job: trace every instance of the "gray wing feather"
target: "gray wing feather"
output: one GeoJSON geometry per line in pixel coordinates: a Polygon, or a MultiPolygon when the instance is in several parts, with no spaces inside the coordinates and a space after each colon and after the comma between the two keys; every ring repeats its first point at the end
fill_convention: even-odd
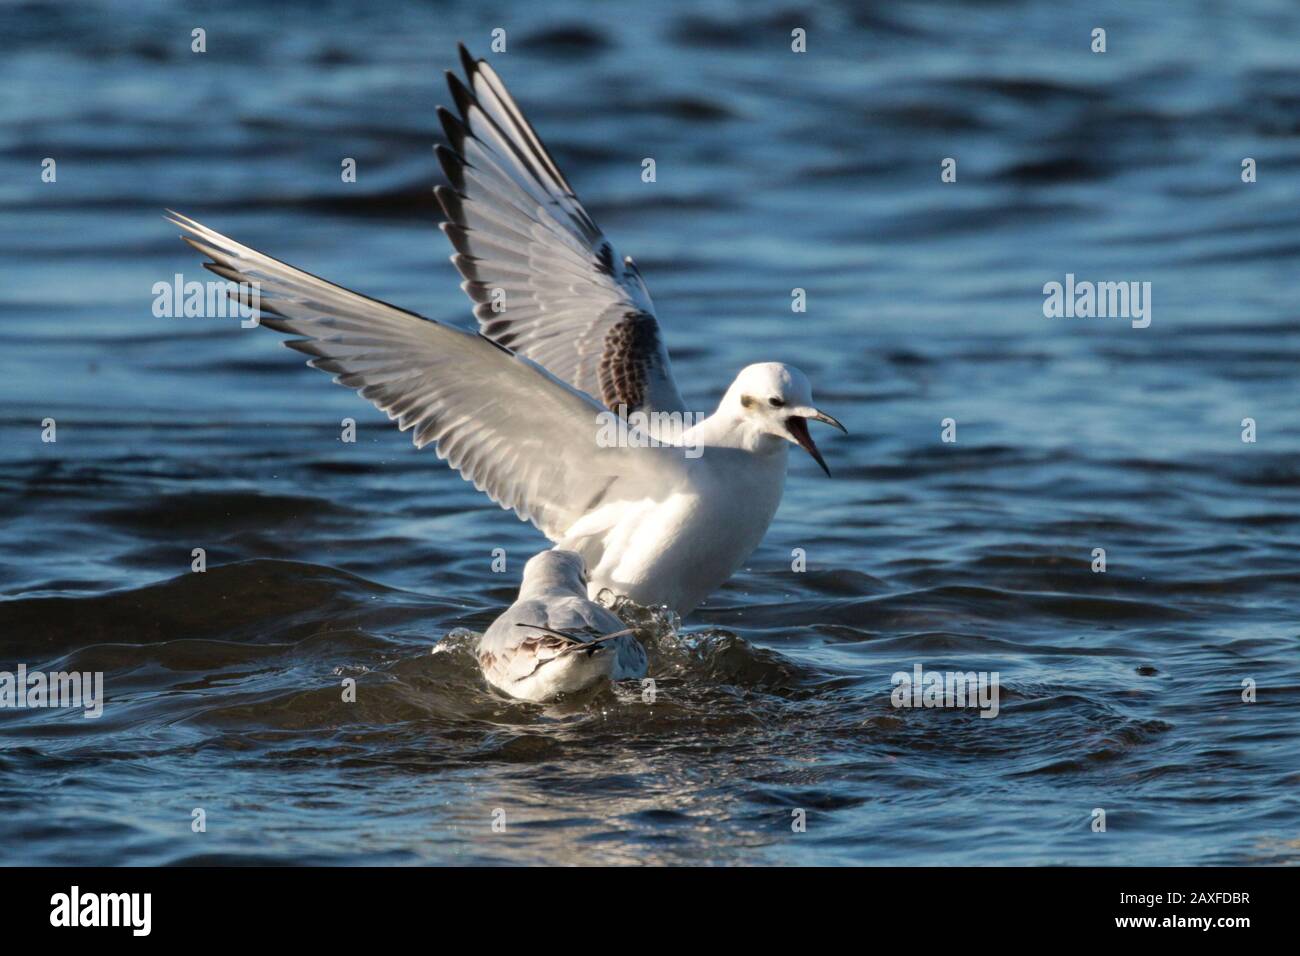
{"type": "Polygon", "coordinates": [[[631,258],[622,260],[580,203],[573,190],[494,70],[483,60],[476,61],[461,47],[466,80],[447,74],[457,114],[438,108],[451,148],[439,147],[437,153],[452,187],[435,190],[447,219],[441,226],[456,250],[452,260],[464,278],[463,289],[473,299],[482,334],[532,359],[563,380],[613,409],[685,411],[646,286],[631,258]]]}
{"type": "Polygon", "coordinates": [[[233,282],[247,282],[257,289],[264,326],[301,336],[284,344],[312,357],[307,364],[334,374],[336,382],[354,389],[393,419],[403,431],[411,430],[416,447],[433,444],[438,455],[501,506],[532,522],[552,540],[558,540],[593,501],[637,497],[671,477],[674,457],[603,445],[598,440],[600,405],[533,362],[474,333],[447,326],[332,284],[258,252],[174,212],[170,220],[184,230],[183,239],[210,259],[207,268],[233,282]]]}

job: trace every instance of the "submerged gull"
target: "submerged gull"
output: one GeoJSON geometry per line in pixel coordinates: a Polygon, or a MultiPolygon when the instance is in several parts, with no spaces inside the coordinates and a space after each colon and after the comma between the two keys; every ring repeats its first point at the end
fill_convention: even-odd
{"type": "Polygon", "coordinates": [[[644,649],[611,611],[588,599],[583,559],[574,552],[551,550],[534,555],[526,564],[517,601],[484,632],[478,646],[478,660],[488,683],[511,696],[530,701],[547,701],[562,693],[572,693],[605,681],[646,677],[647,659],[644,649]]]}
{"type": "Polygon", "coordinates": [[[480,325],[477,334],[449,326],[327,282],[262,254],[179,214],[171,214],[189,244],[208,258],[207,268],[232,282],[251,283],[263,325],[298,337],[284,343],[377,406],[483,492],[586,562],[592,598],[606,590],[646,606],[665,605],[684,616],[733,574],[764,536],[782,496],[789,446],[800,445],[830,474],[807,429],[810,419],[845,429],[814,406],[809,381],[797,368],[779,363],[750,364],[735,378],[713,414],[689,427],[647,288],[631,258],[618,258],[491,67],[460,49],[466,80],[447,75],[456,111],[438,110],[450,144],[436,149],[451,186],[436,190],[448,220],[443,225],[480,325]],[[632,440],[608,441],[610,410],[628,418],[682,421],[682,429],[632,432],[632,440]]]}

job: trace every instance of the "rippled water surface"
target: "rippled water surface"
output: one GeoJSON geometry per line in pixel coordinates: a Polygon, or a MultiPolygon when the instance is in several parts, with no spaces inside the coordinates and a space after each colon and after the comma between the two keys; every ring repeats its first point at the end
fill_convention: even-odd
{"type": "Polygon", "coordinates": [[[0,857],[8,863],[338,862],[383,863],[1278,863],[1299,861],[1300,547],[1297,256],[1300,251],[1300,12],[1289,2],[1044,4],[600,4],[376,4],[122,3],[0,5],[5,92],[0,115],[0,668],[104,671],[108,703],[98,721],[67,711],[0,711],[0,857]],[[745,569],[675,632],[660,618],[641,621],[659,694],[651,705],[630,685],[547,706],[512,704],[488,692],[472,660],[474,638],[514,596],[520,567],[545,542],[263,331],[222,320],[154,318],[152,284],[198,268],[160,212],[172,206],[302,268],[447,322],[470,321],[433,205],[435,108],[460,38],[484,54],[492,28],[506,28],[509,52],[493,59],[600,224],[642,266],[689,402],[707,411],[741,365],[767,359],[796,363],[852,436],[823,439],[833,481],[800,455],[776,521],[745,569]],[[1044,318],[1042,285],[1065,278],[1152,282],[1152,322],[1044,318]],[[1001,711],[894,709],[890,675],[915,667],[1000,673],[1001,711]],[[1088,52],[1092,27],[1107,27],[1108,53],[1088,52]],[[808,29],[808,54],[789,52],[793,27],[808,29]],[[958,159],[958,182],[940,183],[942,158],[958,159]],[[357,159],[357,183],[340,182],[341,158],[357,159]],[[347,416],[359,422],[355,445],[337,440],[347,416]],[[193,28],[207,30],[207,54],[189,52],[193,28]],[[57,183],[40,182],[42,158],[57,159],[57,183]],[[1242,157],[1257,160],[1258,182],[1241,182],[1242,157]],[[807,313],[791,313],[791,289],[807,290],[807,313]],[[206,548],[208,571],[190,573],[192,549],[206,548]],[[657,183],[640,181],[642,158],[656,158],[657,183]],[[506,549],[507,573],[491,573],[492,549],[506,549]],[[207,833],[190,832],[193,808],[207,811],[207,833]],[[57,420],[57,443],[41,442],[42,419],[57,420]],[[345,677],[357,679],[357,703],[340,700],[345,677]],[[1256,420],[1258,442],[1241,441],[1243,418],[1256,420]]]}

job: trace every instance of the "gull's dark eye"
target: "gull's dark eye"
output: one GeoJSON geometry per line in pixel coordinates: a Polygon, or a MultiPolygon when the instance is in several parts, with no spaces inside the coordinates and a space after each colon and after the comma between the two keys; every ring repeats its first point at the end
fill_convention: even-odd
{"type": "Polygon", "coordinates": [[[777,408],[784,407],[785,403],[783,399],[775,397],[769,398],[769,403],[772,407],[777,408]]]}

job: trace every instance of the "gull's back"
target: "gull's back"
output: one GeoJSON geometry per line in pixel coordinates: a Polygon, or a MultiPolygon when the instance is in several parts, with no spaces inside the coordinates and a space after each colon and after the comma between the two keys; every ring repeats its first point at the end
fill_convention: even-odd
{"type": "Polygon", "coordinates": [[[549,551],[536,556],[527,566],[518,600],[492,623],[479,641],[478,658],[488,682],[511,696],[529,700],[546,700],[560,693],[572,693],[604,680],[620,680],[641,677],[646,673],[646,653],[633,636],[627,635],[586,648],[574,644],[624,630],[624,625],[610,610],[588,599],[582,576],[571,569],[581,566],[581,559],[571,552],[549,551]],[[546,631],[561,631],[569,640],[546,631]]]}

